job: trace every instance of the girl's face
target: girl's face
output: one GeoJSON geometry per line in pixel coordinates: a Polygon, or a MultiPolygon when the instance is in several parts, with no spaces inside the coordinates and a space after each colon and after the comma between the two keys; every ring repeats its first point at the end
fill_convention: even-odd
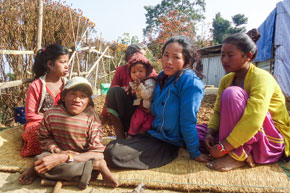
{"type": "Polygon", "coordinates": [[[66,76],[68,74],[69,70],[68,62],[69,60],[69,55],[61,55],[61,57],[60,55],[56,61],[55,60],[54,66],[50,60],[48,63],[49,73],[52,73],[56,75],[57,76],[61,76],[59,77],[66,76]]]}
{"type": "Polygon", "coordinates": [[[144,68],[143,64],[138,63],[136,64],[135,65],[131,67],[130,76],[131,74],[131,79],[134,81],[141,81],[145,79],[147,74],[146,71],[145,66],[144,68]]]}
{"type": "Polygon", "coordinates": [[[185,62],[185,58],[182,52],[183,48],[182,47],[179,43],[175,42],[168,44],[165,49],[161,59],[162,63],[162,68],[164,71],[165,75],[166,75],[169,77],[173,76],[176,73],[182,69],[183,69],[185,62]]]}
{"type": "Polygon", "coordinates": [[[227,73],[232,72],[237,72],[248,68],[249,64],[249,63],[251,60],[251,56],[248,55],[250,54],[245,54],[234,45],[232,44],[227,43],[223,44],[221,52],[221,60],[223,67],[227,73]]]}
{"type": "Polygon", "coordinates": [[[68,112],[72,115],[77,115],[84,111],[88,105],[89,101],[89,96],[85,93],[81,91],[76,91],[70,90],[72,91],[67,91],[69,92],[65,95],[64,99],[62,99],[68,112]]]}

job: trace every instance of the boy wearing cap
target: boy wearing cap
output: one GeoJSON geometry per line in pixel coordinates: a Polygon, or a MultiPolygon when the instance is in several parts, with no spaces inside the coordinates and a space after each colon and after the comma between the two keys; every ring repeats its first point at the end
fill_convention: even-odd
{"type": "Polygon", "coordinates": [[[84,78],[80,77],[75,77],[68,81],[64,88],[58,105],[50,109],[45,113],[39,129],[39,139],[40,145],[44,152],[36,157],[36,160],[34,164],[34,171],[39,175],[45,178],[61,180],[72,180],[79,181],[79,188],[85,189],[91,177],[92,170],[96,170],[101,173],[105,184],[110,186],[117,187],[118,183],[112,175],[104,159],[103,153],[105,146],[101,143],[102,129],[99,118],[96,113],[93,107],[93,102],[91,97],[93,92],[91,84],[84,78]]]}

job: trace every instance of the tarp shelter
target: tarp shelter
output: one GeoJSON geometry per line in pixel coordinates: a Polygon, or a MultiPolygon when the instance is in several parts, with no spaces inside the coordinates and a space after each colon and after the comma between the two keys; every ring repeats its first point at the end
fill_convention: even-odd
{"type": "Polygon", "coordinates": [[[261,38],[257,41],[258,53],[255,62],[262,62],[274,58],[274,75],[278,83],[286,96],[290,98],[290,0],[285,0],[276,4],[276,6],[266,19],[258,29],[261,34],[261,38]]]}

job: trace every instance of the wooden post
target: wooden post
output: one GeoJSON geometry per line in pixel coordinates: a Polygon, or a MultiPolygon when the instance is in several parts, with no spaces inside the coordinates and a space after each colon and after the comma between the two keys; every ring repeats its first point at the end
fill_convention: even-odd
{"type": "Polygon", "coordinates": [[[41,50],[42,35],[42,31],[43,15],[43,0],[39,0],[38,18],[37,36],[36,53],[40,48],[41,50]]]}

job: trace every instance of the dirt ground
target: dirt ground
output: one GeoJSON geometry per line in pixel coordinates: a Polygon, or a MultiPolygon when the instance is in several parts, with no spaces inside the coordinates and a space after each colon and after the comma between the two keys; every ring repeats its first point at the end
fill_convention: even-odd
{"type": "MultiPolygon", "coordinates": [[[[198,124],[207,123],[208,123],[210,117],[213,113],[213,108],[216,97],[216,95],[205,95],[204,99],[203,100],[197,116],[198,120],[198,124]]],[[[103,128],[104,136],[115,136],[113,128],[111,125],[110,121],[102,117],[101,114],[102,110],[106,95],[101,95],[99,96],[94,98],[95,108],[95,109],[100,116],[101,119],[103,124],[103,128]]]]}

